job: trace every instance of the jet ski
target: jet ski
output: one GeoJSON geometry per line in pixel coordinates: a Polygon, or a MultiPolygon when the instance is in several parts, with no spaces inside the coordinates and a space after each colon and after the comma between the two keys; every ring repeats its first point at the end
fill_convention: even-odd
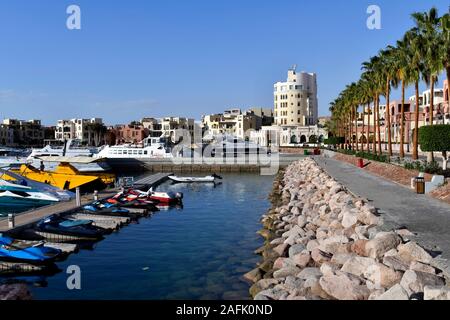
{"type": "Polygon", "coordinates": [[[5,236],[0,236],[0,260],[10,262],[24,263],[35,264],[52,264],[56,259],[62,255],[62,251],[61,250],[45,246],[43,242],[34,245],[26,241],[13,239],[9,237],[5,236]]]}

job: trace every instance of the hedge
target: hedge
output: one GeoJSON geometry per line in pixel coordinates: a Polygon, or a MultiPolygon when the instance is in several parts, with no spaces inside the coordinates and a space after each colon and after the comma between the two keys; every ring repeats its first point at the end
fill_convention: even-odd
{"type": "Polygon", "coordinates": [[[324,140],[324,144],[331,145],[336,145],[345,143],[345,138],[343,137],[329,137],[329,138],[324,140]]]}
{"type": "Polygon", "coordinates": [[[419,129],[419,143],[422,151],[427,152],[441,152],[450,151],[450,125],[434,125],[432,126],[424,126],[419,129]]]}

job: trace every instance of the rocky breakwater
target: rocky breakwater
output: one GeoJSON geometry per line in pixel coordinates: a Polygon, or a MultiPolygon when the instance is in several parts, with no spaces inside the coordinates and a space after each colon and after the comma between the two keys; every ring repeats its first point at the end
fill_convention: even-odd
{"type": "Polygon", "coordinates": [[[279,174],[274,183],[270,197],[273,207],[262,217],[263,229],[259,232],[266,240],[266,244],[255,252],[262,255],[262,261],[257,268],[247,273],[244,277],[254,283],[249,292],[257,300],[307,300],[311,299],[366,300],[450,299],[450,290],[441,271],[431,266],[432,256],[415,242],[407,240],[411,233],[407,230],[383,231],[383,220],[375,208],[362,199],[357,198],[320,168],[312,159],[306,159],[292,164],[279,174]]]}

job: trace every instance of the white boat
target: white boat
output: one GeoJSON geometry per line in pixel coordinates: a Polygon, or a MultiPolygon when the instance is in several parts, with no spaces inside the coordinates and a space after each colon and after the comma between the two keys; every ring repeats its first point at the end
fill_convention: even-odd
{"type": "Polygon", "coordinates": [[[96,157],[111,159],[140,159],[163,158],[173,158],[172,153],[165,147],[165,143],[159,138],[153,138],[144,146],[134,145],[126,144],[128,145],[106,146],[102,147],[99,153],[94,156],[96,157]]]}
{"type": "Polygon", "coordinates": [[[212,175],[203,177],[187,177],[171,176],[167,177],[171,180],[177,183],[211,183],[215,182],[216,179],[221,179],[223,178],[215,174],[212,175]]]}
{"type": "Polygon", "coordinates": [[[43,148],[39,149],[33,149],[27,160],[32,160],[37,159],[41,157],[46,157],[50,156],[57,157],[63,156],[72,157],[80,157],[78,156],[87,157],[91,157],[97,152],[97,148],[92,148],[80,147],[80,140],[70,139],[72,140],[67,140],[65,144],[61,146],[48,145],[43,148]]]}
{"type": "Polygon", "coordinates": [[[59,199],[49,194],[36,190],[31,187],[16,184],[0,179],[0,206],[11,207],[37,207],[47,205],[54,203],[59,202],[59,199]]]}

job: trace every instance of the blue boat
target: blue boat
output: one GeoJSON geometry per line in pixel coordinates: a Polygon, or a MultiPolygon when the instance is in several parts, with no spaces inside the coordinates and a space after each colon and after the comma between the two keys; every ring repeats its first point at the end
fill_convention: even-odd
{"type": "Polygon", "coordinates": [[[28,242],[20,240],[13,239],[9,237],[5,236],[0,236],[0,260],[4,261],[13,262],[36,264],[51,264],[62,254],[62,250],[47,247],[42,243],[33,245],[28,242]]]}
{"type": "Polygon", "coordinates": [[[94,226],[92,220],[74,220],[66,219],[57,215],[52,215],[40,221],[36,225],[35,230],[38,231],[62,235],[68,236],[79,237],[85,239],[100,240],[108,231],[102,228],[94,226]]]}

